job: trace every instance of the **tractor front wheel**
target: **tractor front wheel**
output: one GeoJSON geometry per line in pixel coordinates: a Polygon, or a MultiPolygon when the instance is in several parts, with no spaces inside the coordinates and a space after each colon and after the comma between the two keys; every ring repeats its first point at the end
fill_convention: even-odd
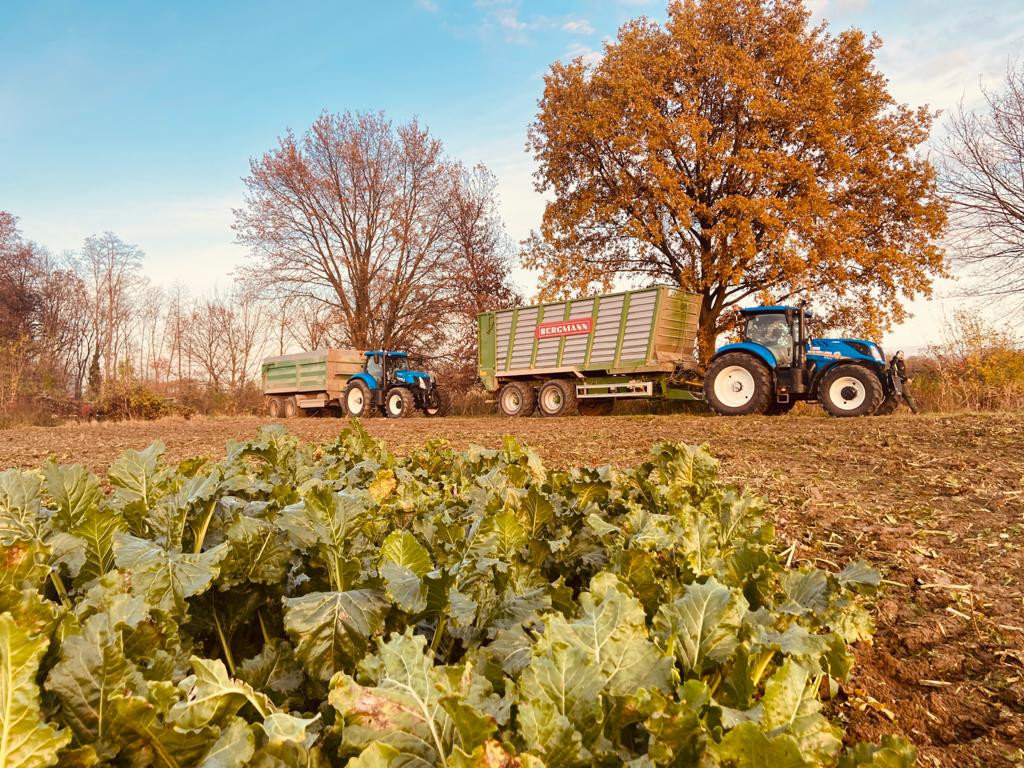
{"type": "Polygon", "coordinates": [[[727,353],[713,361],[704,379],[705,398],[712,410],[721,415],[744,415],[764,413],[773,397],[771,373],[766,365],[751,355],[743,353],[727,353]]]}
{"type": "Polygon", "coordinates": [[[415,406],[415,398],[412,392],[408,388],[402,387],[394,387],[387,392],[385,399],[385,409],[386,415],[390,418],[401,418],[409,416],[414,412],[415,406]]]}
{"type": "Polygon", "coordinates": [[[430,395],[428,400],[424,406],[423,411],[428,416],[444,416],[450,411],[451,403],[448,393],[440,389],[435,389],[430,395]]]}
{"type": "Polygon", "coordinates": [[[861,365],[849,364],[842,364],[828,371],[819,386],[818,398],[826,412],[835,417],[848,417],[869,415],[877,411],[883,401],[884,395],[881,382],[875,373],[861,365]]]}
{"type": "Polygon", "coordinates": [[[513,381],[505,384],[501,389],[498,395],[498,403],[501,410],[507,417],[527,417],[533,414],[536,403],[535,393],[532,387],[524,382],[513,381]]]}
{"type": "Polygon", "coordinates": [[[347,414],[354,418],[369,418],[375,413],[370,389],[364,382],[357,380],[349,384],[344,394],[344,408],[347,414]]]}

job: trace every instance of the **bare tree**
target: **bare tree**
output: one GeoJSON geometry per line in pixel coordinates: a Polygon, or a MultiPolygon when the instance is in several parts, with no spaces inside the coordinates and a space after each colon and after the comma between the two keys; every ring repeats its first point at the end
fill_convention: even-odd
{"type": "Polygon", "coordinates": [[[103,235],[86,238],[80,257],[83,273],[93,301],[93,324],[98,346],[102,354],[104,379],[109,380],[117,370],[120,359],[128,348],[133,291],[138,287],[143,254],[136,246],[126,243],[113,233],[106,231],[103,235]]]}
{"type": "Polygon", "coordinates": [[[1024,65],[1008,68],[1002,87],[997,91],[984,90],[985,107],[979,111],[968,110],[962,104],[950,120],[950,135],[946,143],[942,180],[943,191],[951,199],[951,230],[955,256],[972,270],[973,288],[978,295],[1009,300],[1016,313],[1024,320],[1024,65]]]}
{"type": "Polygon", "coordinates": [[[449,267],[453,255],[448,208],[455,177],[454,166],[443,157],[441,144],[414,121],[396,128],[381,114],[322,115],[300,140],[289,132],[276,148],[250,164],[245,207],[235,211],[235,228],[240,242],[251,248],[253,259],[247,277],[262,287],[284,295],[316,299],[332,306],[341,318],[347,343],[357,347],[424,347],[436,344],[450,311],[453,291],[449,267]]]}

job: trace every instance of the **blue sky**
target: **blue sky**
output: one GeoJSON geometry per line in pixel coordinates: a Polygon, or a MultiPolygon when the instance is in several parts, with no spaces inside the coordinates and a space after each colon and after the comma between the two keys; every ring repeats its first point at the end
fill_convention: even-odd
{"type": "MultiPolygon", "coordinates": [[[[544,72],[553,60],[595,55],[625,20],[642,14],[662,19],[664,2],[637,0],[393,0],[382,2],[66,2],[5,0],[0,15],[0,208],[19,216],[24,234],[56,251],[77,248],[86,236],[110,229],[147,252],[146,270],[157,283],[183,280],[199,292],[227,282],[229,272],[245,255],[233,241],[230,208],[239,205],[249,158],[269,149],[288,127],[301,131],[323,110],[384,110],[396,121],[418,116],[459,160],[486,163],[498,176],[504,216],[511,235],[520,239],[538,224],[544,201],[531,187],[532,162],[524,149],[527,126],[535,111],[544,72]]],[[[920,0],[814,0],[808,4],[835,29],[856,26],[879,33],[885,43],[878,61],[898,99],[941,109],[976,100],[980,82],[996,83],[1009,58],[1024,58],[1024,6],[1013,0],[958,4],[920,0]]],[[[889,339],[903,345],[936,340],[938,323],[952,302],[915,303],[916,319],[889,339]]],[[[518,273],[528,293],[533,290],[529,274],[518,273]]]]}

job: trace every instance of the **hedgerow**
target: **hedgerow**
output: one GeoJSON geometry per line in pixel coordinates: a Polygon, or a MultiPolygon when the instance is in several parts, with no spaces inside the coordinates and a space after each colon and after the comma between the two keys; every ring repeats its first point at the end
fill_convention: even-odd
{"type": "Polygon", "coordinates": [[[704,448],[662,444],[637,468],[546,469],[534,453],[509,438],[502,449],[457,451],[435,441],[403,458],[393,456],[355,424],[330,445],[314,448],[273,427],[251,442],[229,444],[223,461],[193,459],[168,467],[159,444],[126,453],[109,468],[108,487],[82,467],[48,464],[39,471],[0,473],[0,537],[4,561],[0,591],[0,715],[3,731],[0,766],[95,765],[227,766],[616,766],[912,766],[914,749],[899,739],[843,749],[841,729],[821,709],[853,666],[850,644],[870,639],[869,602],[880,575],[859,561],[836,572],[787,566],[760,500],[716,481],[717,463],[704,448]]]}

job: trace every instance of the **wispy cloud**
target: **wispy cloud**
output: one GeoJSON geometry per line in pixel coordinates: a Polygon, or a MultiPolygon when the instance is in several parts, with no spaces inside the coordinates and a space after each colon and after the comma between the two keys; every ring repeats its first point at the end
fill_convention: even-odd
{"type": "Polygon", "coordinates": [[[562,24],[562,29],[573,34],[584,35],[589,35],[594,34],[595,30],[591,23],[584,19],[572,19],[562,24]]]}
{"type": "Polygon", "coordinates": [[[423,10],[431,13],[435,13],[439,11],[439,5],[433,0],[415,0],[417,6],[423,10]]]}
{"type": "Polygon", "coordinates": [[[577,42],[573,42],[563,58],[574,59],[580,58],[586,66],[593,66],[599,63],[603,57],[603,53],[590,47],[577,42]]]}

